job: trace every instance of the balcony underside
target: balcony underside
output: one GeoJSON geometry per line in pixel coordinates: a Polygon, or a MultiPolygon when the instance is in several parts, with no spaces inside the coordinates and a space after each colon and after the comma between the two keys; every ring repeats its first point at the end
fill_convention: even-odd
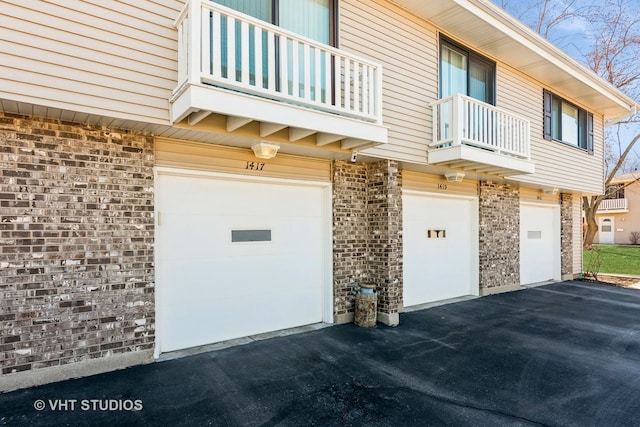
{"type": "Polygon", "coordinates": [[[174,123],[187,119],[188,125],[195,125],[211,113],[221,114],[227,116],[227,131],[231,132],[251,122],[260,122],[260,138],[266,138],[275,133],[288,128],[290,141],[294,142],[300,139],[315,135],[317,147],[339,142],[341,148],[347,150],[357,150],[387,143],[387,128],[379,124],[342,116],[235,91],[208,85],[188,84],[172,99],[171,107],[172,119],[174,123]]]}
{"type": "Polygon", "coordinates": [[[535,168],[534,163],[528,160],[522,159],[512,156],[500,154],[495,152],[461,144],[454,146],[436,149],[432,150],[428,152],[428,164],[455,169],[459,169],[471,172],[482,174],[502,176],[506,176],[535,173],[535,168]]]}

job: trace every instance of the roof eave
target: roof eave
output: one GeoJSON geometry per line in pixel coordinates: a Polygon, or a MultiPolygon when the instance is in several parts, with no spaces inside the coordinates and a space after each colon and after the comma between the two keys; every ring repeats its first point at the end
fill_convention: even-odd
{"type": "Polygon", "coordinates": [[[603,115],[604,119],[609,121],[626,116],[639,105],[634,100],[536,33],[489,0],[432,0],[428,2],[421,0],[392,0],[397,4],[418,16],[432,23],[444,32],[470,44],[484,53],[525,73],[549,89],[557,91],[593,111],[603,115]]]}

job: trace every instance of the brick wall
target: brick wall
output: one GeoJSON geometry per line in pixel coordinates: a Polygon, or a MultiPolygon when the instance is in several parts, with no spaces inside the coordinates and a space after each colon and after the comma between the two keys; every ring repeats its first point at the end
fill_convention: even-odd
{"type": "Polygon", "coordinates": [[[496,288],[516,288],[520,286],[519,257],[520,237],[520,200],[519,187],[508,184],[499,184],[489,181],[480,181],[479,186],[479,267],[480,275],[479,280],[481,294],[489,293],[496,288]]]}
{"type": "Polygon", "coordinates": [[[154,344],[153,207],[153,141],[151,136],[136,132],[116,131],[98,127],[76,125],[52,120],[0,115],[0,162],[2,166],[0,181],[0,361],[2,375],[74,363],[118,354],[152,349],[154,344]]]}
{"type": "Polygon", "coordinates": [[[359,283],[374,282],[378,285],[378,304],[379,320],[388,324],[398,324],[398,311],[402,296],[401,180],[397,163],[392,161],[384,161],[368,164],[357,164],[341,161],[335,161],[333,169],[333,232],[334,282],[334,319],[338,324],[353,320],[354,302],[359,283]]]}
{"type": "Polygon", "coordinates": [[[573,248],[574,232],[573,195],[569,193],[562,193],[560,197],[561,233],[561,273],[563,278],[573,278],[573,248]]]}

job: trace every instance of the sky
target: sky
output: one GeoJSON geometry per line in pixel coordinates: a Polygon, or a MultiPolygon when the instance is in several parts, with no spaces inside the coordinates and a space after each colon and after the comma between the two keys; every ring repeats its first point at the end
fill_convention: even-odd
{"type": "MultiPolygon", "coordinates": [[[[580,49],[584,50],[589,48],[591,44],[590,39],[590,25],[586,20],[578,18],[563,21],[562,25],[557,26],[549,33],[549,40],[560,47],[571,55],[577,58],[581,56],[580,49]]],[[[523,21],[525,24],[530,25],[538,18],[533,10],[527,12],[528,8],[540,2],[535,0],[492,0],[497,4],[505,9],[509,13],[523,21]]],[[[554,15],[560,12],[565,3],[561,1],[554,1],[550,15],[554,15]]],[[[575,0],[577,9],[589,5],[594,1],[588,0],[575,0]]]]}

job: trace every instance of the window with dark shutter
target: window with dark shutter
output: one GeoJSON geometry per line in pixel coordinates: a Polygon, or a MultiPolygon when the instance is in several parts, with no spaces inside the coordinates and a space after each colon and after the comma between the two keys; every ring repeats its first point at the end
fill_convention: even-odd
{"type": "Polygon", "coordinates": [[[548,91],[543,90],[543,119],[544,139],[557,141],[586,150],[589,154],[593,154],[593,114],[559,97],[548,91]]]}

